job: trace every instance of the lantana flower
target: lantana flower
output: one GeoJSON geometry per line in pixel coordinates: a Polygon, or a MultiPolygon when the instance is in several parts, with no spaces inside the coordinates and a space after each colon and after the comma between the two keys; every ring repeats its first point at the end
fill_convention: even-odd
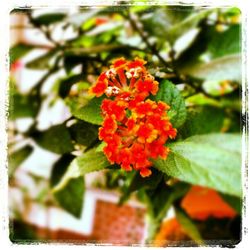
{"type": "Polygon", "coordinates": [[[90,89],[90,93],[98,97],[105,95],[107,98],[102,101],[101,109],[103,118],[102,126],[99,129],[99,139],[104,141],[106,144],[102,150],[111,164],[115,163],[120,165],[123,170],[130,171],[133,169],[138,170],[143,178],[151,174],[152,159],[160,158],[166,159],[170,150],[164,145],[168,139],[175,139],[177,130],[173,127],[166,112],[171,108],[167,104],[161,101],[158,102],[147,99],[150,94],[155,95],[158,91],[158,83],[145,67],[146,62],[138,58],[132,61],[128,61],[123,58],[119,58],[114,61],[109,70],[100,74],[96,82],[90,89]]]}

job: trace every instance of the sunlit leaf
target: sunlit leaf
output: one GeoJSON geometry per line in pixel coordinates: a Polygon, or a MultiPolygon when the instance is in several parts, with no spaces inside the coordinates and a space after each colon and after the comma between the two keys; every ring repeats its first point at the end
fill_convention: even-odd
{"type": "Polygon", "coordinates": [[[210,134],[206,135],[192,136],[183,141],[170,144],[171,152],[166,160],[156,159],[158,160],[153,160],[155,167],[167,174],[186,182],[198,185],[210,187],[220,191],[224,193],[239,196],[241,196],[241,137],[237,134],[210,134]]]}
{"type": "Polygon", "coordinates": [[[77,118],[93,124],[99,125],[102,123],[103,119],[101,115],[101,111],[100,106],[102,102],[103,99],[102,98],[98,98],[94,97],[96,98],[91,99],[86,105],[78,109],[72,109],[72,114],[77,118]]]}
{"type": "Polygon", "coordinates": [[[160,84],[160,86],[159,90],[156,95],[152,98],[157,101],[162,101],[166,103],[170,106],[170,110],[168,111],[168,115],[174,127],[177,128],[181,126],[185,121],[186,117],[186,111],[185,102],[180,92],[173,83],[167,80],[163,80],[160,84]]]}

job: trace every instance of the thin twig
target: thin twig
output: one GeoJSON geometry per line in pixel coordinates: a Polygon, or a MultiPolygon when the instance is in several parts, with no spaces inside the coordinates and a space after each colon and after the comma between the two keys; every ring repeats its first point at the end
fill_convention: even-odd
{"type": "Polygon", "coordinates": [[[135,20],[132,17],[130,12],[128,12],[128,16],[127,17],[131,25],[134,29],[141,37],[142,39],[148,47],[152,52],[152,53],[158,57],[159,61],[163,64],[168,68],[170,68],[171,65],[161,56],[159,52],[155,47],[155,46],[150,43],[147,36],[145,34],[140,28],[137,24],[135,20]]]}

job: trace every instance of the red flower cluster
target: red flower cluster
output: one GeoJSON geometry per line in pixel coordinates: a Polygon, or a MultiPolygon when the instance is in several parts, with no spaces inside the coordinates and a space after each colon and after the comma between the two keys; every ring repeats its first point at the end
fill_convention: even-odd
{"type": "Polygon", "coordinates": [[[170,122],[166,112],[170,107],[163,102],[159,101],[158,103],[149,99],[145,100],[150,94],[156,95],[158,88],[158,82],[154,80],[153,76],[149,74],[144,66],[146,62],[140,59],[136,59],[133,61],[126,61],[123,57],[114,61],[109,70],[100,75],[95,85],[90,90],[91,93],[98,97],[104,94],[110,99],[104,99],[101,106],[102,114],[104,118],[102,126],[99,130],[99,139],[105,141],[106,145],[103,150],[105,154],[110,162],[120,164],[122,168],[128,171],[135,169],[140,171],[141,176],[145,177],[150,175],[152,171],[148,168],[152,165],[150,158],[155,158],[160,157],[165,160],[170,149],[164,145],[168,138],[174,139],[176,135],[176,131],[170,122]]]}

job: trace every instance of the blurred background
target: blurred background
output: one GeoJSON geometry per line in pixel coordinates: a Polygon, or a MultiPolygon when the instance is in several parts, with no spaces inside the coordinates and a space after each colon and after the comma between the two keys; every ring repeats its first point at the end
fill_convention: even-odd
{"type": "MultiPolygon", "coordinates": [[[[73,185],[71,190],[58,197],[54,196],[51,190],[74,157],[97,141],[97,126],[81,121],[76,111],[77,107],[85,105],[89,99],[87,90],[103,70],[107,69],[113,59],[122,56],[131,59],[138,56],[146,60],[150,72],[157,80],[168,79],[176,83],[185,99],[187,107],[202,109],[198,127],[188,128],[198,134],[201,126],[206,129],[204,133],[216,131],[240,132],[240,117],[241,103],[239,83],[241,79],[240,60],[240,13],[237,8],[211,9],[189,6],[117,6],[103,8],[73,7],[65,9],[42,8],[38,9],[14,9],[10,15],[10,68],[8,136],[9,176],[10,237],[13,242],[53,241],[103,243],[123,245],[144,244],[148,234],[147,209],[141,199],[139,190],[126,197],[126,188],[130,175],[117,170],[112,172],[105,170],[87,174],[84,181],[80,178],[77,188],[73,185]],[[205,125],[207,117],[214,124],[212,131],[205,125]],[[178,76],[171,68],[173,64],[178,71],[178,76]],[[122,198],[125,202],[121,205],[117,204],[122,198]],[[72,197],[77,199],[76,203],[72,202],[72,197]]],[[[212,240],[240,240],[240,210],[238,200],[232,207],[222,199],[215,190],[196,186],[192,186],[182,199],[182,206],[197,223],[205,239],[212,240]]],[[[154,246],[168,245],[170,240],[175,245],[190,238],[175,218],[174,212],[171,208],[165,213],[154,246]]]]}

